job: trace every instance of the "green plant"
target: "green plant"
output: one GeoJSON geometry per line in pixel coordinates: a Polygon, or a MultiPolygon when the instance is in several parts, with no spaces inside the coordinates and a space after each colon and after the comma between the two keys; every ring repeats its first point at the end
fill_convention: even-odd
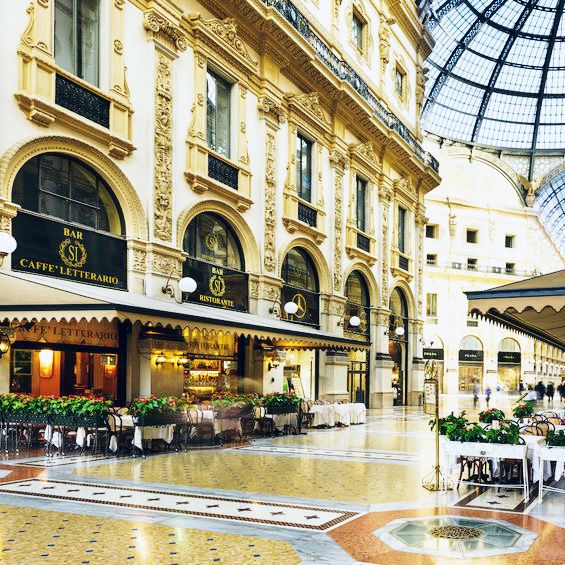
{"type": "Polygon", "coordinates": [[[282,407],[294,407],[299,404],[301,399],[293,392],[283,393],[275,392],[277,393],[270,393],[263,397],[263,405],[266,407],[271,407],[275,408],[282,407]]]}
{"type": "Polygon", "coordinates": [[[492,428],[485,431],[485,443],[505,444],[516,445],[525,443],[519,434],[519,426],[513,422],[507,421],[502,421],[499,429],[492,428]]]}
{"type": "Polygon", "coordinates": [[[174,396],[166,396],[158,397],[154,395],[148,396],[150,397],[137,398],[131,401],[128,410],[131,415],[136,416],[142,416],[168,414],[175,413],[177,400],[174,396]]]}
{"type": "Polygon", "coordinates": [[[211,402],[215,409],[220,410],[227,407],[238,407],[242,408],[250,406],[255,406],[259,404],[262,398],[257,394],[242,394],[220,393],[216,393],[211,397],[211,402]]]}
{"type": "Polygon", "coordinates": [[[491,423],[496,420],[503,420],[505,417],[505,413],[501,410],[496,408],[492,408],[479,413],[479,421],[485,423],[491,423]]]}
{"type": "Polygon", "coordinates": [[[565,447],[565,431],[563,430],[556,431],[550,430],[547,435],[546,440],[546,445],[553,447],[565,447]]]}
{"type": "MultiPolygon", "coordinates": [[[[439,429],[440,435],[446,435],[448,430],[449,429],[462,428],[466,426],[469,422],[465,416],[466,412],[462,411],[460,415],[456,416],[452,411],[450,415],[443,418],[439,418],[439,429]]],[[[429,421],[430,429],[433,431],[436,422],[435,418],[429,421]]]]}
{"type": "Polygon", "coordinates": [[[526,402],[518,405],[513,409],[513,416],[519,419],[528,418],[532,416],[534,412],[534,404],[531,402],[526,402]]]}

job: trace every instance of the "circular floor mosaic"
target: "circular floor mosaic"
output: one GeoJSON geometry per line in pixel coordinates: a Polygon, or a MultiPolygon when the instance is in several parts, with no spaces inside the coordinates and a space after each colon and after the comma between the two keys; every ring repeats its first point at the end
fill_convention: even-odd
{"type": "Polygon", "coordinates": [[[401,551],[462,559],[468,558],[492,556],[527,551],[538,535],[532,532],[504,521],[457,516],[445,515],[410,519],[398,519],[374,532],[377,537],[396,550],[401,551]]]}

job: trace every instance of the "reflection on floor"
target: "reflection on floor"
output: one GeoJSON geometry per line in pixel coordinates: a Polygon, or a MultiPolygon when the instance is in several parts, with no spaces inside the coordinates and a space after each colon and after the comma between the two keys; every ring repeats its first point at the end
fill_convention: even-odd
{"type": "MultiPolygon", "coordinates": [[[[307,435],[259,439],[246,446],[155,455],[142,459],[105,459],[71,456],[56,460],[41,457],[5,459],[0,466],[0,563],[122,563],[128,561],[148,563],[320,563],[335,564],[363,562],[367,563],[420,565],[446,562],[452,559],[479,565],[506,563],[561,565],[564,561],[565,494],[547,493],[542,504],[523,502],[520,490],[465,487],[445,494],[429,493],[420,484],[433,465],[433,437],[427,425],[429,417],[413,407],[370,411],[367,424],[332,430],[307,430],[307,435]]],[[[443,413],[464,408],[473,413],[469,397],[443,397],[443,413]]],[[[503,398],[490,405],[510,411],[510,400],[503,398]]]]}

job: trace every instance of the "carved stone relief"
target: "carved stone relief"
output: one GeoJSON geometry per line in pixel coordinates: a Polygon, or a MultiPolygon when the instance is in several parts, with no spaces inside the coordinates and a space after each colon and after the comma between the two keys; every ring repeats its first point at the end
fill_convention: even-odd
{"type": "Polygon", "coordinates": [[[266,164],[265,187],[265,229],[264,252],[264,267],[267,272],[275,272],[276,266],[276,241],[275,237],[276,225],[276,167],[276,147],[275,134],[267,128],[266,143],[266,164]]]}
{"type": "Polygon", "coordinates": [[[335,203],[334,214],[335,225],[334,248],[334,258],[333,275],[334,291],[341,294],[343,291],[342,287],[343,283],[342,266],[343,254],[342,248],[343,234],[342,207],[343,175],[340,170],[335,169],[335,192],[334,199],[335,203]]]}
{"type": "Polygon", "coordinates": [[[177,27],[160,15],[154,12],[147,12],[143,24],[144,28],[154,34],[161,34],[166,39],[171,42],[174,47],[180,51],[185,52],[188,46],[188,45],[182,31],[177,27]]]}
{"type": "Polygon", "coordinates": [[[395,24],[396,20],[393,18],[387,18],[383,15],[381,15],[379,33],[379,52],[383,69],[387,66],[390,61],[390,52],[391,42],[390,42],[392,34],[391,26],[395,24]]]}
{"type": "Polygon", "coordinates": [[[164,55],[157,53],[155,92],[155,102],[154,155],[155,159],[154,168],[154,236],[164,241],[172,241],[172,61],[164,55]]]}

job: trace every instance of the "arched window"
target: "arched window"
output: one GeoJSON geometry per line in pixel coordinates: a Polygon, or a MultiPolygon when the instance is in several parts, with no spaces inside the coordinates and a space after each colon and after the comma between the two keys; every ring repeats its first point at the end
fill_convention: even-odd
{"type": "Polygon", "coordinates": [[[460,350],[475,351],[482,351],[483,349],[482,342],[475,336],[470,335],[463,337],[460,343],[460,350]]]}
{"type": "Polygon", "coordinates": [[[232,269],[245,271],[244,257],[239,240],[227,222],[219,216],[211,213],[202,213],[192,220],[185,233],[183,244],[183,248],[191,258],[197,259],[232,269]]]}
{"type": "Polygon", "coordinates": [[[15,179],[11,198],[25,210],[60,219],[66,222],[117,235],[124,235],[124,222],[117,203],[107,184],[93,169],[74,158],[65,155],[46,153],[28,160],[19,171],[15,179]]]}
{"type": "Polygon", "coordinates": [[[248,276],[245,272],[245,264],[243,252],[238,238],[229,224],[221,216],[211,213],[201,213],[193,219],[186,230],[183,242],[183,248],[189,255],[183,266],[183,275],[194,278],[197,283],[197,290],[188,296],[188,300],[201,303],[207,305],[242,311],[248,311],[248,276]]]}
{"type": "Polygon", "coordinates": [[[110,188],[102,177],[88,165],[75,158],[64,154],[44,153],[27,161],[17,173],[12,188],[12,200],[22,208],[12,222],[12,232],[19,245],[12,257],[12,269],[102,286],[125,289],[127,285],[127,243],[125,239],[125,224],[119,205],[110,188]]]}
{"type": "Polygon", "coordinates": [[[504,352],[510,352],[517,353],[521,351],[520,345],[515,339],[511,338],[505,338],[500,341],[499,347],[499,351],[504,352]]]}
{"type": "Polygon", "coordinates": [[[396,288],[391,291],[389,302],[389,308],[391,311],[389,327],[389,338],[404,341],[408,340],[408,308],[406,298],[402,290],[396,288]],[[402,332],[397,329],[401,327],[404,331],[402,332]]]}
{"type": "Polygon", "coordinates": [[[290,315],[290,319],[297,322],[314,325],[319,325],[319,290],[317,273],[311,258],[306,251],[300,248],[293,248],[287,254],[283,262],[281,275],[284,281],[282,292],[282,304],[292,301],[296,303],[298,307],[296,314],[290,315]]]}
{"type": "Polygon", "coordinates": [[[348,277],[345,284],[345,295],[347,300],[345,308],[344,327],[345,331],[364,334],[368,336],[370,332],[370,302],[368,286],[364,276],[358,271],[352,271],[348,277]],[[349,321],[352,316],[357,316],[361,319],[358,327],[350,326],[349,321]]]}

